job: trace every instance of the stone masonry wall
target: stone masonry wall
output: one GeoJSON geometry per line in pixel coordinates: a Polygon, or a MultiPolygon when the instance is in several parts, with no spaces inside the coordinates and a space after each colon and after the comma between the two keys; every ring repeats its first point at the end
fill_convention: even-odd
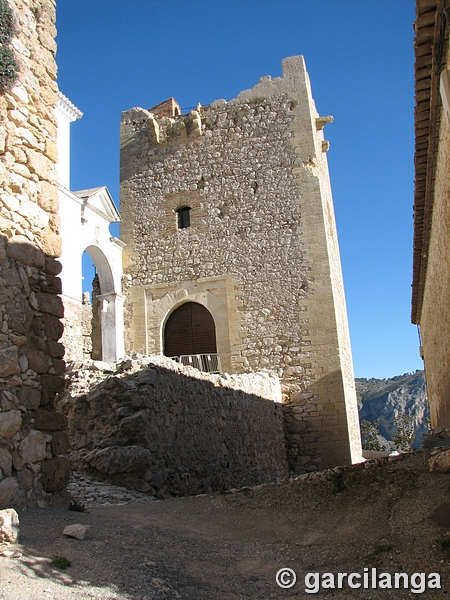
{"type": "Polygon", "coordinates": [[[59,402],[59,408],[68,415],[71,441],[71,460],[76,469],[87,472],[101,479],[159,496],[196,494],[258,484],[284,478],[288,475],[284,439],[282,405],[272,400],[282,400],[278,377],[265,373],[232,376],[207,374],[162,357],[150,357],[142,361],[124,361],[119,367],[119,372],[106,377],[92,366],[69,374],[71,385],[59,402]]]}
{"type": "MultiPolygon", "coordinates": [[[[447,259],[450,255],[450,208],[448,199],[450,195],[450,182],[448,172],[450,157],[450,125],[443,111],[439,134],[439,147],[434,185],[434,198],[430,242],[428,253],[428,261],[422,309],[419,322],[421,327],[425,369],[431,421],[432,426],[450,427],[450,361],[448,351],[450,344],[450,311],[441,309],[447,305],[450,292],[450,266],[447,259]]],[[[450,68],[450,62],[446,68],[450,68]]]]}
{"type": "Polygon", "coordinates": [[[57,160],[56,139],[56,122],[53,112],[57,99],[55,52],[55,4],[53,0],[9,0],[16,17],[16,31],[11,44],[20,67],[19,79],[11,90],[0,95],[0,442],[0,507],[44,506],[66,501],[64,490],[69,474],[68,460],[60,455],[68,450],[65,418],[54,411],[54,396],[63,389],[64,348],[59,342],[62,332],[63,309],[60,297],[60,264],[56,259],[61,253],[61,240],[59,236],[58,205],[55,165],[57,160]]]}
{"type": "Polygon", "coordinates": [[[283,60],[283,78],[263,77],[259,84],[230,101],[220,100],[176,118],[158,117],[139,107],[123,113],[121,129],[121,233],[124,243],[124,271],[127,276],[126,329],[130,329],[127,352],[163,353],[164,325],[171,312],[185,301],[200,302],[212,313],[216,327],[218,351],[225,371],[236,373],[255,371],[265,368],[275,371],[281,379],[286,413],[286,435],[291,470],[298,472],[347,463],[360,457],[361,450],[344,295],[326,159],[327,142],[323,139],[323,127],[330,119],[321,119],[316,112],[302,56],[283,60]],[[191,227],[177,229],[177,208],[190,207],[191,227]]]}

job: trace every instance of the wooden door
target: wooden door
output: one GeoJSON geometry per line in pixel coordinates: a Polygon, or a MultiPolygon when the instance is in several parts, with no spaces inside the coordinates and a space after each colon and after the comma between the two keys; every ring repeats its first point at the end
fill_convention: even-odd
{"type": "Polygon", "coordinates": [[[193,302],[189,302],[182,305],[171,314],[166,324],[164,332],[164,354],[167,356],[173,356],[203,354],[213,354],[217,353],[215,325],[212,315],[203,305],[193,302]]]}

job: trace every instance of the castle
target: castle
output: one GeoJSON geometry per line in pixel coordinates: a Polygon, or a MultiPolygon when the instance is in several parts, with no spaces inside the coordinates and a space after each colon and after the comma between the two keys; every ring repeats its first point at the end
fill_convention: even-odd
{"type": "Polygon", "coordinates": [[[82,115],[56,88],[55,1],[41,0],[39,12],[30,0],[15,0],[10,4],[18,25],[14,52],[20,54],[17,79],[0,94],[1,307],[0,311],[0,507],[64,505],[68,499],[65,489],[69,476],[67,419],[55,411],[55,397],[64,389],[64,356],[70,359],[81,339],[75,314],[87,310],[80,293],[80,271],[73,254],[89,250],[99,274],[98,322],[101,341],[96,347],[106,361],[114,362],[126,352],[165,353],[182,361],[204,360],[202,368],[243,373],[265,369],[278,375],[282,383],[284,423],[291,471],[300,472],[358,460],[361,454],[358,420],[341,272],[326,159],[327,143],[323,137],[323,126],[332,119],[317,115],[302,57],[292,57],[283,61],[283,77],[272,81],[269,76],[231,102],[219,101],[183,115],[173,99],[149,111],[134,108],[124,113],[121,132],[121,163],[122,241],[110,235],[108,225],[120,218],[106,187],[70,192],[67,153],[70,124],[82,115]],[[62,344],[63,295],[67,332],[62,344]],[[74,244],[69,240],[78,226],[83,235],[74,244]],[[122,250],[125,278],[122,287],[122,250]]]}
{"type": "Polygon", "coordinates": [[[359,426],[344,294],[326,155],[329,145],[323,134],[324,126],[333,118],[317,114],[303,57],[299,56],[284,59],[282,78],[263,77],[254,88],[242,92],[232,101],[219,100],[184,115],[173,98],[149,110],[134,108],[123,113],[121,127],[121,236],[124,243],[123,265],[126,278],[125,351],[168,355],[184,362],[203,361],[204,370],[222,369],[233,374],[267,369],[279,375],[282,385],[290,468],[299,473],[308,460],[322,468],[357,461],[361,454],[359,426]]]}

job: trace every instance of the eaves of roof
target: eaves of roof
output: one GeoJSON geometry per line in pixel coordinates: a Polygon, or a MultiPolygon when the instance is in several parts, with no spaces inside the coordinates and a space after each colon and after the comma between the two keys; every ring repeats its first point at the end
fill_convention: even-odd
{"type": "Polygon", "coordinates": [[[414,207],[413,277],[412,288],[412,307],[411,320],[418,325],[420,321],[428,260],[428,252],[433,208],[435,175],[441,113],[441,102],[439,90],[440,73],[445,66],[448,43],[448,27],[445,9],[450,5],[450,0],[416,0],[415,41],[415,154],[414,158],[415,172],[414,207]]]}

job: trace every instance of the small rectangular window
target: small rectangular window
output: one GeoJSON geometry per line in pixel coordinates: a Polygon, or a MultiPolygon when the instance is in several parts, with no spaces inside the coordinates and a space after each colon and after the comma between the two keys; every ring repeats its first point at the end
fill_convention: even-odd
{"type": "Polygon", "coordinates": [[[190,210],[192,210],[188,207],[184,207],[177,210],[178,220],[178,229],[182,229],[190,227],[190,210]]]}

